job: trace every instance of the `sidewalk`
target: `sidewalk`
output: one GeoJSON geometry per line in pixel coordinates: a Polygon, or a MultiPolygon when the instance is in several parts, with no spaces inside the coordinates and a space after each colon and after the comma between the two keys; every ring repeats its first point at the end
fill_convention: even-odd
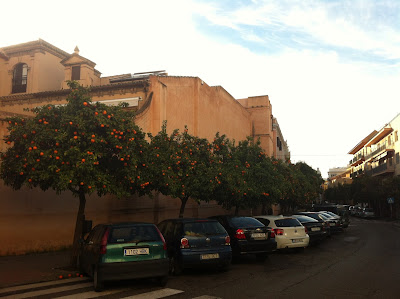
{"type": "Polygon", "coordinates": [[[61,251],[57,252],[41,253],[18,256],[12,256],[0,257],[0,288],[31,283],[54,280],[65,279],[77,276],[77,272],[69,266],[70,258],[70,251],[61,251]]]}

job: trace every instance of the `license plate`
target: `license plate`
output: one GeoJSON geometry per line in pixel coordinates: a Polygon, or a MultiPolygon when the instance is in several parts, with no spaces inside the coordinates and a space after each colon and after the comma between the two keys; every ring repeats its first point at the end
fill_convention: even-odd
{"type": "Polygon", "coordinates": [[[264,239],[266,238],[266,234],[264,233],[255,233],[251,234],[251,237],[255,239],[262,239],[260,238],[264,239]]]}
{"type": "Polygon", "coordinates": [[[320,231],[320,227],[313,227],[312,226],[311,231],[320,231]]]}
{"type": "Polygon", "coordinates": [[[200,259],[203,260],[213,259],[217,259],[219,258],[219,254],[217,253],[213,254],[204,254],[200,256],[200,259]]]}
{"type": "Polygon", "coordinates": [[[296,243],[303,242],[303,239],[292,239],[292,243],[296,243]]]}
{"type": "Polygon", "coordinates": [[[145,255],[147,255],[149,254],[149,248],[137,248],[133,249],[124,249],[124,255],[127,256],[145,255]]]}

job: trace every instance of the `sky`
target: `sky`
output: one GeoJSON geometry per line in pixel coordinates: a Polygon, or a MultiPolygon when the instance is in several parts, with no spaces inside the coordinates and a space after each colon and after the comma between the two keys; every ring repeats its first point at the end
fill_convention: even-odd
{"type": "Polygon", "coordinates": [[[346,167],[352,156],[347,154],[355,145],[374,130],[379,130],[400,112],[400,0],[225,0],[121,0],[109,1],[97,0],[41,1],[21,0],[2,3],[3,14],[0,20],[0,47],[42,39],[71,54],[78,45],[81,55],[93,61],[103,76],[162,70],[173,76],[197,76],[211,86],[220,85],[237,99],[268,94],[272,105],[272,113],[277,119],[291,154],[291,161],[295,163],[301,161],[320,171],[325,179],[330,168],[346,167]]]}

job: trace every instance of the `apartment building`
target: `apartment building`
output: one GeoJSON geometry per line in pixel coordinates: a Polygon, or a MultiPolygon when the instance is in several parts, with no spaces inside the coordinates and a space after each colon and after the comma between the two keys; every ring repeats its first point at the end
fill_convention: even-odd
{"type": "Polygon", "coordinates": [[[382,176],[387,176],[400,175],[400,159],[399,155],[400,147],[399,139],[400,123],[400,114],[399,114],[377,131],[375,130],[363,139],[352,149],[347,153],[353,155],[353,159],[349,163],[350,178],[355,178],[361,175],[382,176]]]}

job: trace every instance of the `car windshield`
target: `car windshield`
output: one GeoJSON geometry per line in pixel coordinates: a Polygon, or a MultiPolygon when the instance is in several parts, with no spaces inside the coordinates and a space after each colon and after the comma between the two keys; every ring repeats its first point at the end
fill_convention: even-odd
{"type": "Polygon", "coordinates": [[[226,234],[226,231],[220,223],[216,221],[196,221],[198,222],[193,222],[185,223],[184,226],[184,231],[186,236],[196,236],[215,235],[226,234]]]}
{"type": "Polygon", "coordinates": [[[261,223],[261,222],[254,218],[248,217],[233,217],[229,219],[230,224],[235,227],[247,228],[256,227],[262,227],[265,225],[261,223]]]}
{"type": "Polygon", "coordinates": [[[315,219],[307,216],[296,216],[297,219],[302,223],[317,222],[319,222],[315,219]]]}
{"type": "Polygon", "coordinates": [[[108,242],[109,244],[128,243],[134,243],[154,241],[161,241],[161,238],[154,225],[130,225],[128,226],[124,226],[112,227],[110,233],[108,242]]]}
{"type": "Polygon", "coordinates": [[[300,222],[296,219],[292,218],[285,218],[283,219],[275,220],[275,225],[278,227],[295,227],[302,226],[300,222]]]}

